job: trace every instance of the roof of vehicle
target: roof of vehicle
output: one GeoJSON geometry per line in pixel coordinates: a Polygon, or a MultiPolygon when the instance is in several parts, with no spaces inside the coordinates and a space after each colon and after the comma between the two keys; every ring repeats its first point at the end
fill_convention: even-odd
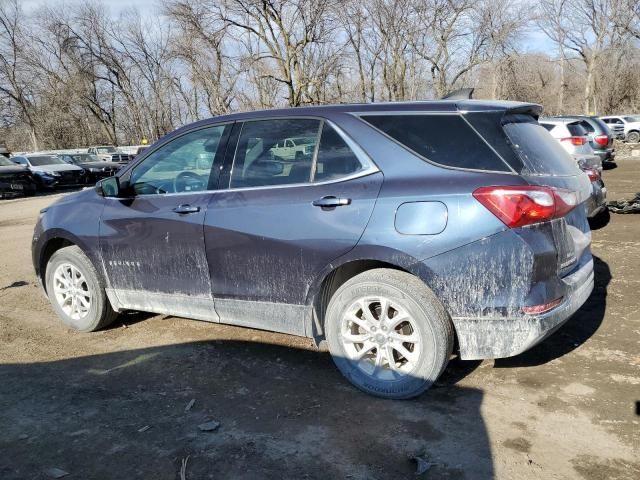
{"type": "Polygon", "coordinates": [[[574,118],[558,117],[541,117],[543,118],[539,118],[539,122],[542,123],[552,124],[557,125],[563,125],[575,123],[578,123],[579,119],[574,118]]]}
{"type": "Polygon", "coordinates": [[[588,122],[592,124],[596,124],[599,126],[607,126],[607,124],[602,121],[601,118],[595,116],[579,115],[561,115],[563,116],[552,117],[558,119],[575,119],[588,122]]]}
{"type": "Polygon", "coordinates": [[[436,100],[432,101],[413,101],[341,104],[297,107],[241,112],[215,117],[216,121],[239,120],[250,118],[265,118],[273,116],[290,116],[307,115],[312,116],[330,112],[339,113],[396,112],[442,112],[493,111],[510,111],[516,113],[528,113],[538,116],[541,112],[543,107],[538,104],[508,101],[480,100],[436,100]]]}

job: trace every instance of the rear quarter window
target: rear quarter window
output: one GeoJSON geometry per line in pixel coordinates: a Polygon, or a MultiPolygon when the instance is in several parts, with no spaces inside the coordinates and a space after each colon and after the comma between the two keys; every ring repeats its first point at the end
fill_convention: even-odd
{"type": "Polygon", "coordinates": [[[595,132],[595,128],[592,124],[585,120],[584,120],[579,123],[579,124],[587,133],[591,133],[595,132]]]}
{"type": "Polygon", "coordinates": [[[424,114],[393,114],[391,115],[367,115],[360,117],[365,121],[390,137],[397,142],[428,161],[448,167],[476,170],[499,171],[510,171],[508,166],[459,114],[434,115],[424,114]]]}
{"type": "Polygon", "coordinates": [[[567,128],[573,137],[574,136],[586,136],[587,132],[586,131],[581,125],[580,123],[569,123],[571,124],[567,124],[567,128]]]}
{"type": "Polygon", "coordinates": [[[573,159],[562,147],[558,141],[551,136],[547,130],[532,117],[525,115],[508,115],[503,121],[503,128],[513,149],[522,161],[523,165],[522,174],[529,175],[573,176],[580,173],[577,164],[573,159]]]}

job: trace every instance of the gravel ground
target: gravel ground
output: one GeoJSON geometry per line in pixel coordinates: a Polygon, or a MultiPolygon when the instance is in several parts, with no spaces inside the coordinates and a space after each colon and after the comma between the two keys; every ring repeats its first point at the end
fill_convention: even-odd
{"type": "MultiPolygon", "coordinates": [[[[320,478],[381,479],[423,478],[580,479],[640,479],[640,282],[640,215],[612,215],[608,223],[593,232],[593,251],[596,258],[596,289],[587,303],[559,332],[534,349],[515,358],[480,362],[452,361],[437,387],[415,400],[398,402],[375,399],[355,390],[340,376],[326,353],[317,353],[306,339],[170,317],[139,314],[124,315],[109,329],[89,335],[70,332],[58,320],[37,287],[30,260],[30,238],[39,211],[56,197],[0,201],[0,479],[66,478],[73,479],[181,479],[181,467],[188,479],[320,478]],[[421,456],[426,472],[417,478],[415,456],[421,456]]],[[[604,171],[610,199],[631,198],[640,188],[640,160],[620,160],[616,169],[604,171]]]]}

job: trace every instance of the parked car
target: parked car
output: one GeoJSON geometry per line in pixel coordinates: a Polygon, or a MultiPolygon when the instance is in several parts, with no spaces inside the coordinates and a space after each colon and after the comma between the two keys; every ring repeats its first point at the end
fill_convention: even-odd
{"type": "Polygon", "coordinates": [[[606,124],[598,118],[593,116],[585,116],[577,115],[573,116],[553,117],[560,120],[577,120],[580,126],[584,129],[593,152],[600,157],[602,164],[615,161],[614,135],[606,124]]]}
{"type": "Polygon", "coordinates": [[[592,193],[586,204],[587,216],[591,219],[595,218],[606,210],[606,202],[607,190],[602,177],[602,172],[596,169],[590,168],[585,168],[583,170],[590,180],[592,187],[592,193]]]}
{"type": "Polygon", "coordinates": [[[599,118],[610,126],[617,126],[618,130],[621,125],[624,131],[624,141],[631,143],[636,143],[640,142],[640,117],[636,116],[603,116],[599,118]]]}
{"type": "Polygon", "coordinates": [[[131,158],[128,154],[122,152],[117,148],[113,146],[95,146],[88,148],[87,153],[95,156],[104,161],[120,163],[121,164],[125,164],[129,162],[131,158]]]}
{"type": "Polygon", "coordinates": [[[33,264],[55,311],[68,326],[84,332],[104,328],[123,310],[142,310],[311,337],[320,348],[327,346],[339,370],[359,389],[386,398],[408,398],[420,394],[439,378],[457,343],[461,359],[501,358],[519,354],[541,341],[562,325],[588,299],[594,285],[589,227],[585,207],[593,188],[587,177],[537,121],[541,106],[516,102],[445,100],[441,101],[324,106],[242,113],[222,116],[181,128],[155,143],[146,154],[92,188],[66,196],[44,210],[34,231],[33,264]],[[288,138],[315,138],[312,157],[278,161],[270,150],[288,138]],[[203,157],[211,159],[205,172],[195,167],[203,157]]]}
{"type": "Polygon", "coordinates": [[[274,158],[285,160],[293,160],[305,157],[311,158],[315,147],[316,140],[312,137],[297,137],[284,139],[271,147],[270,151],[274,158]]]}
{"type": "Polygon", "coordinates": [[[97,156],[90,154],[63,154],[58,156],[67,163],[77,166],[84,169],[87,183],[96,183],[98,180],[112,176],[121,167],[118,165],[114,165],[114,162],[101,161],[97,156]]]}
{"type": "Polygon", "coordinates": [[[135,154],[132,159],[134,159],[144,152],[144,151],[148,149],[148,146],[141,146],[137,148],[135,154]]]}
{"type": "Polygon", "coordinates": [[[560,144],[570,155],[593,155],[594,151],[590,146],[586,130],[581,125],[581,120],[574,119],[554,118],[540,118],[539,122],[560,144]]]}
{"type": "Polygon", "coordinates": [[[612,133],[615,139],[620,140],[624,140],[625,138],[624,124],[621,120],[619,121],[611,119],[604,119],[601,117],[597,117],[601,120],[606,124],[612,133]]]}
{"type": "Polygon", "coordinates": [[[39,190],[48,189],[52,189],[62,187],[72,187],[86,185],[85,173],[83,169],[77,166],[68,164],[57,156],[51,155],[36,155],[12,156],[11,161],[17,164],[27,167],[33,175],[39,190]]]}
{"type": "Polygon", "coordinates": [[[30,172],[26,167],[18,165],[0,154],[0,198],[9,198],[21,195],[33,195],[36,191],[36,184],[30,172]]]}

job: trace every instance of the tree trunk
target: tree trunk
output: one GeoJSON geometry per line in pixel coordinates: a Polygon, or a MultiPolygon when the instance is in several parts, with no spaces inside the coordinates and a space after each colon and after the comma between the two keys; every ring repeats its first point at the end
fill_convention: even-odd
{"type": "Polygon", "coordinates": [[[562,49],[560,60],[560,82],[558,96],[557,110],[556,114],[562,114],[564,107],[564,99],[566,86],[565,73],[565,57],[564,52],[562,49]]]}
{"type": "Polygon", "coordinates": [[[587,73],[585,82],[584,93],[584,115],[590,115],[590,110],[592,90],[591,88],[592,86],[594,66],[594,61],[592,60],[587,63],[587,73]]]}
{"type": "Polygon", "coordinates": [[[34,151],[38,151],[39,149],[38,143],[37,136],[34,126],[30,126],[30,137],[32,149],[34,151]]]}

